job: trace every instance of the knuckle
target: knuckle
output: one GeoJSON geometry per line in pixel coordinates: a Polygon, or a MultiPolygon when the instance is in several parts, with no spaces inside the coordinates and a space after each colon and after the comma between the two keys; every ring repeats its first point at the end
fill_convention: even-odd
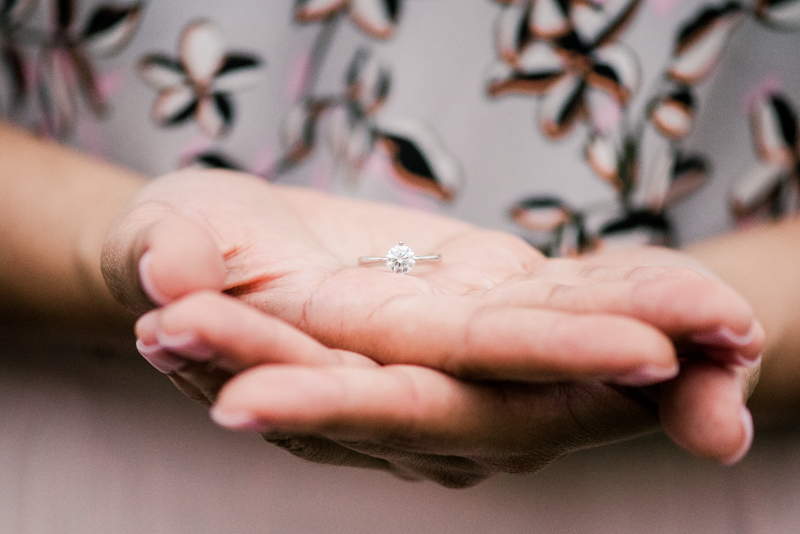
{"type": "Polygon", "coordinates": [[[548,290],[546,295],[543,300],[543,307],[548,308],[557,309],[567,301],[568,302],[568,298],[575,286],[573,286],[562,283],[553,283],[548,290]]]}

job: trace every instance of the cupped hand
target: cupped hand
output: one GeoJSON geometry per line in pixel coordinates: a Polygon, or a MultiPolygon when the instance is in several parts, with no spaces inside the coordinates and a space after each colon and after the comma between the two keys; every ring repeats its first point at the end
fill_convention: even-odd
{"type": "MultiPolygon", "coordinates": [[[[595,400],[622,395],[635,412],[653,414],[651,399],[658,400],[661,422],[674,440],[696,454],[728,461],[738,459],[748,448],[753,426],[743,403],[764,339],[748,305],[724,284],[700,275],[688,256],[651,248],[578,260],[547,260],[517,238],[433,215],[378,204],[334,198],[309,191],[273,186],[243,174],[204,171],[181,173],[154,181],[134,200],[111,233],[104,254],[104,271],[110,287],[130,308],[143,310],[203,289],[224,290],[281,319],[282,327],[301,330],[343,354],[360,353],[381,364],[410,364],[444,371],[448,376],[417,367],[407,368],[432,378],[432,383],[465,384],[451,378],[493,380],[478,387],[505,394],[503,388],[561,391],[566,383],[576,391],[603,391],[595,400]],[[358,267],[358,256],[379,255],[401,238],[420,254],[441,253],[442,262],[418,266],[408,275],[394,275],[381,266],[358,267]],[[653,393],[618,387],[663,382],[677,373],[674,342],[688,358],[679,377],[653,393]]],[[[259,349],[258,321],[238,320],[216,299],[205,304],[181,332],[170,334],[143,325],[140,330],[142,352],[159,355],[160,366],[191,396],[209,403],[232,371],[209,373],[206,366],[186,365],[186,359],[228,358],[236,346],[249,355],[236,371],[257,367],[263,377],[277,370],[258,367],[262,363],[308,364],[287,346],[276,361],[274,352],[259,349]]],[[[358,401],[345,409],[327,404],[352,425],[365,424],[358,401]]],[[[403,397],[385,396],[386,406],[411,409],[420,420],[427,417],[423,409],[403,397]]],[[[617,438],[628,434],[611,421],[598,416],[599,425],[617,438]]],[[[586,404],[599,415],[608,405],[598,402],[586,404]]],[[[305,404],[296,408],[313,416],[315,407],[305,404]]],[[[321,370],[292,368],[307,377],[321,370]]],[[[341,380],[349,380],[351,369],[341,368],[341,380]]],[[[608,437],[603,431],[592,432],[600,443],[608,437]]],[[[284,416],[282,428],[292,428],[284,416]]]]}
{"type": "Polygon", "coordinates": [[[351,352],[328,348],[298,330],[231,297],[208,291],[196,293],[142,316],[136,328],[144,354],[191,397],[212,407],[212,418],[223,427],[260,432],[269,441],[302,458],[318,463],[384,469],[404,478],[427,478],[450,487],[466,487],[497,473],[533,473],[568,452],[637,436],[658,429],[659,410],[667,426],[693,438],[694,452],[730,463],[737,460],[748,450],[752,436],[752,421],[743,420],[743,385],[747,375],[745,368],[728,368],[702,361],[690,363],[678,379],[647,391],[590,380],[531,384],[505,381],[464,381],[425,367],[405,365],[378,365],[374,360],[351,352]]]}

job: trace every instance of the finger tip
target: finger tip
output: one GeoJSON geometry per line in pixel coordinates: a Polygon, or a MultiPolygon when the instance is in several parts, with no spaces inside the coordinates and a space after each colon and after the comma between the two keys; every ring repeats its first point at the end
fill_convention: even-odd
{"type": "Polygon", "coordinates": [[[177,370],[183,366],[184,361],[164,350],[162,346],[156,343],[146,343],[141,339],[137,339],[136,343],[136,347],[139,353],[155,368],[163,374],[169,374],[177,370]]]}
{"type": "Polygon", "coordinates": [[[740,355],[734,363],[737,365],[746,369],[754,369],[760,366],[762,362],[763,358],[763,354],[758,354],[755,359],[751,359],[740,355]]]}
{"type": "Polygon", "coordinates": [[[661,367],[647,364],[634,370],[612,378],[611,382],[621,385],[636,387],[643,387],[658,384],[675,378],[680,373],[680,364],[676,361],[671,367],[661,367]]]}
{"type": "Polygon", "coordinates": [[[153,277],[152,268],[153,254],[152,250],[147,250],[140,258],[138,267],[139,271],[139,279],[142,290],[153,303],[159,306],[167,304],[170,300],[166,295],[159,290],[154,281],[153,277]]]}
{"type": "Polygon", "coordinates": [[[270,429],[256,418],[253,414],[243,411],[228,411],[216,404],[210,409],[209,414],[212,421],[219,426],[230,430],[241,431],[247,431],[268,432],[270,429]]]}
{"type": "Polygon", "coordinates": [[[753,423],[749,410],[743,405],[741,380],[745,373],[738,372],[731,366],[724,366],[711,362],[694,362],[685,365],[678,378],[666,384],[662,391],[660,410],[661,423],[668,436],[678,445],[694,455],[728,464],[737,463],[749,450],[753,435],[753,423]]]}
{"type": "Polygon", "coordinates": [[[762,354],[758,353],[752,356],[747,351],[732,349],[708,348],[703,351],[706,357],[710,360],[718,363],[722,365],[730,365],[747,369],[753,369],[759,366],[762,360],[762,354]]]}
{"type": "Polygon", "coordinates": [[[216,242],[208,230],[192,221],[178,216],[165,218],[149,227],[144,238],[148,248],[140,260],[140,275],[142,288],[151,300],[159,306],[188,294],[204,289],[220,291],[224,288],[226,273],[224,259],[216,242]]]}
{"type": "Polygon", "coordinates": [[[724,465],[731,466],[740,462],[748,453],[752,445],[754,437],[754,425],[751,412],[745,407],[743,406],[740,412],[740,421],[742,426],[743,438],[741,446],[735,453],[721,461],[724,465]]]}

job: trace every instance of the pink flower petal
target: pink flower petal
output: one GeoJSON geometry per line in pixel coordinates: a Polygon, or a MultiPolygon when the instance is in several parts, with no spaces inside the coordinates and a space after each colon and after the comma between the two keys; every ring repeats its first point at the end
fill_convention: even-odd
{"type": "Polygon", "coordinates": [[[656,14],[658,16],[662,18],[666,17],[680,4],[682,0],[647,0],[648,3],[653,10],[656,14]]]}
{"type": "Polygon", "coordinates": [[[212,148],[213,144],[207,136],[198,135],[187,142],[180,151],[179,160],[179,168],[184,168],[192,166],[199,155],[208,151],[212,148]]]}
{"type": "Polygon", "coordinates": [[[303,93],[309,76],[309,71],[311,63],[311,53],[308,51],[303,51],[295,56],[291,64],[287,78],[286,90],[285,93],[288,101],[293,102],[299,101],[304,95],[303,93]]]}
{"type": "Polygon", "coordinates": [[[267,176],[273,169],[277,160],[276,155],[277,151],[272,145],[266,144],[260,147],[253,158],[251,169],[254,174],[261,176],[267,176]]]}
{"type": "Polygon", "coordinates": [[[760,81],[758,81],[746,95],[742,102],[741,110],[746,115],[752,112],[755,106],[764,99],[767,95],[783,93],[784,86],[781,73],[778,71],[771,71],[764,76],[760,81]]]}
{"type": "Polygon", "coordinates": [[[110,101],[122,88],[125,84],[126,78],[126,72],[122,69],[117,69],[110,72],[104,73],[98,77],[97,84],[99,93],[104,101],[110,101]]]}

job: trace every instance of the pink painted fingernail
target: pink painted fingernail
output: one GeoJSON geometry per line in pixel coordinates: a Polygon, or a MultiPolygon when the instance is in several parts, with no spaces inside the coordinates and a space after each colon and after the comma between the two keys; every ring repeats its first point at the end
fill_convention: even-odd
{"type": "Polygon", "coordinates": [[[627,373],[613,377],[611,381],[621,385],[640,387],[652,385],[670,380],[676,377],[680,371],[680,367],[677,362],[672,368],[657,367],[652,365],[646,365],[627,373]]]}
{"type": "Polygon", "coordinates": [[[150,300],[159,307],[166,304],[171,300],[158,290],[152,280],[150,270],[150,266],[152,259],[152,252],[148,250],[144,253],[140,259],[138,268],[141,287],[150,300]]]}
{"type": "Polygon", "coordinates": [[[251,414],[244,412],[227,412],[220,410],[217,406],[213,406],[209,413],[212,420],[218,425],[229,430],[244,431],[254,431],[262,433],[270,431],[268,427],[257,420],[251,414]]]}
{"type": "Polygon", "coordinates": [[[168,374],[177,370],[185,363],[183,360],[167,352],[158,344],[149,345],[138,339],[136,343],[137,350],[150,364],[164,374],[168,374]]]}
{"type": "Polygon", "coordinates": [[[741,422],[745,432],[745,439],[743,444],[739,451],[727,459],[723,460],[722,463],[729,466],[733,465],[741,461],[746,455],[751,448],[754,436],[754,426],[752,416],[749,410],[744,405],[741,409],[741,422]]]}
{"type": "Polygon", "coordinates": [[[763,355],[759,354],[755,359],[749,359],[738,353],[738,357],[735,364],[748,369],[752,369],[758,367],[762,363],[763,355]]]}
{"type": "Polygon", "coordinates": [[[209,346],[201,341],[192,332],[187,332],[179,334],[171,335],[166,334],[159,329],[156,333],[157,339],[162,348],[195,361],[209,361],[214,357],[215,351],[209,346]]]}
{"type": "Polygon", "coordinates": [[[756,368],[761,362],[763,356],[759,354],[752,358],[747,358],[740,352],[734,349],[724,348],[707,348],[704,352],[709,359],[722,364],[739,366],[749,369],[756,368]]]}
{"type": "Polygon", "coordinates": [[[702,345],[714,346],[728,348],[739,348],[747,346],[753,341],[756,328],[756,323],[754,322],[749,331],[743,335],[738,335],[728,328],[723,326],[712,330],[693,334],[690,338],[692,342],[702,345]]]}

